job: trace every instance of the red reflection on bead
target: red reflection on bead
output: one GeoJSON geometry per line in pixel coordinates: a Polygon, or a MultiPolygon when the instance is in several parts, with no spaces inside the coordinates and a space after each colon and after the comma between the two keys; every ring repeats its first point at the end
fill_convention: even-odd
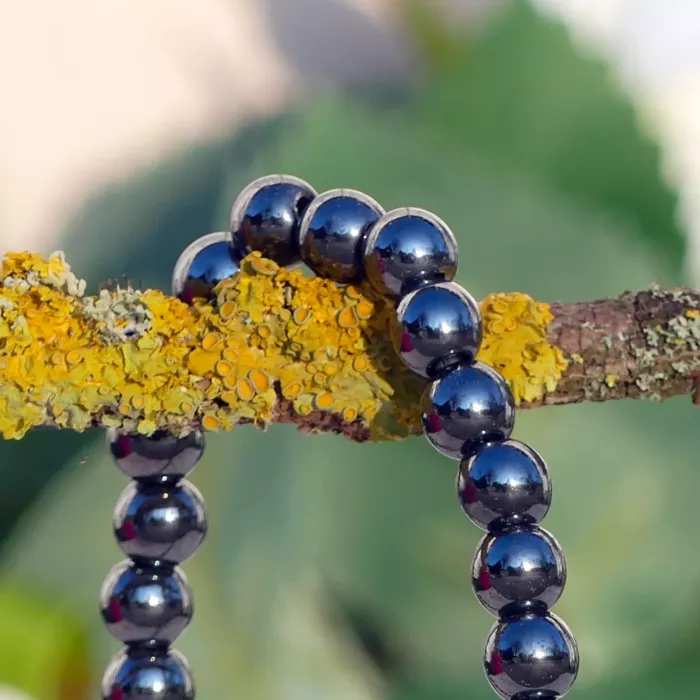
{"type": "Polygon", "coordinates": [[[428,433],[435,433],[440,431],[441,429],[440,419],[438,415],[434,413],[428,415],[426,421],[427,424],[426,427],[428,433]]]}
{"type": "Polygon", "coordinates": [[[189,288],[185,288],[179,296],[180,300],[189,305],[193,304],[194,297],[193,293],[189,288]]]}
{"type": "Polygon", "coordinates": [[[108,606],[108,613],[110,622],[119,622],[123,620],[123,615],[121,611],[121,606],[118,598],[112,598],[108,606]]]}
{"type": "Polygon", "coordinates": [[[128,541],[132,540],[136,538],[136,529],[134,523],[131,521],[125,521],[122,526],[120,530],[120,535],[123,540],[128,541]]]}
{"type": "Polygon", "coordinates": [[[124,700],[125,697],[124,692],[121,688],[115,687],[112,691],[111,693],[110,700],[124,700]]]}
{"type": "Polygon", "coordinates": [[[463,492],[463,500],[467,503],[471,504],[477,502],[478,498],[478,494],[476,486],[471,480],[468,480],[465,488],[463,492]]]}
{"type": "Polygon", "coordinates": [[[477,581],[478,589],[482,591],[489,590],[491,588],[490,575],[489,571],[486,569],[482,569],[479,573],[477,581]]]}
{"type": "Polygon", "coordinates": [[[131,440],[129,436],[125,435],[122,435],[117,438],[117,449],[121,458],[126,457],[130,455],[132,451],[131,446],[131,440]]]}
{"type": "Polygon", "coordinates": [[[489,673],[492,675],[498,675],[503,673],[503,665],[502,658],[499,652],[494,651],[489,662],[489,673]]]}
{"type": "Polygon", "coordinates": [[[414,347],[409,334],[405,332],[402,337],[401,344],[401,352],[408,352],[413,351],[414,347]]]}

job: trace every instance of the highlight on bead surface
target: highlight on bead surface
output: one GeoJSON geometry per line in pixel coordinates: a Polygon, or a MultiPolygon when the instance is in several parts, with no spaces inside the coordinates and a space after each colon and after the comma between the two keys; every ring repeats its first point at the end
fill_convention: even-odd
{"type": "Polygon", "coordinates": [[[555,604],[563,591],[566,578],[566,566],[564,556],[556,539],[548,532],[536,526],[524,526],[499,532],[487,533],[478,546],[472,567],[472,582],[477,598],[488,611],[495,615],[510,615],[517,611],[536,610],[543,612],[555,604]]]}
{"type": "Polygon", "coordinates": [[[108,447],[118,467],[131,478],[137,480],[176,480],[184,477],[194,469],[203,455],[205,440],[202,431],[193,431],[181,439],[163,431],[159,431],[149,436],[127,434],[117,428],[111,428],[106,431],[108,447]]]}
{"type": "Polygon", "coordinates": [[[501,442],[487,443],[479,447],[475,453],[461,462],[457,477],[457,491],[462,508],[472,521],[483,529],[488,529],[496,520],[512,524],[523,523],[538,523],[545,517],[550,507],[552,492],[551,481],[545,462],[535,450],[519,441],[511,439],[501,442]]]}
{"type": "Polygon", "coordinates": [[[172,294],[186,303],[192,303],[195,298],[208,299],[218,283],[237,274],[240,268],[241,256],[231,249],[231,234],[227,232],[216,232],[199,237],[185,249],[178,259],[174,268],[172,279],[172,294]]]}
{"type": "Polygon", "coordinates": [[[182,633],[189,623],[193,613],[192,594],[184,574],[178,568],[142,566],[127,560],[113,567],[104,582],[100,598],[100,606],[103,618],[111,634],[125,644],[169,645],[182,633]]]}
{"type": "Polygon", "coordinates": [[[425,281],[449,281],[453,279],[457,269],[458,255],[456,239],[446,223],[430,212],[413,206],[389,211],[372,227],[365,240],[363,252],[366,278],[378,293],[391,297],[397,297],[410,291],[414,287],[425,281]]]}
{"type": "Polygon", "coordinates": [[[349,189],[336,189],[322,193],[312,201],[305,213],[300,226],[299,239],[302,260],[318,275],[341,283],[358,282],[363,278],[364,268],[362,258],[362,242],[369,230],[383,214],[385,210],[373,199],[360,191],[349,189]]]}
{"type": "Polygon", "coordinates": [[[424,392],[421,403],[422,419],[426,435],[433,446],[451,459],[461,459],[482,442],[505,439],[509,437],[514,425],[515,409],[513,398],[508,385],[495,370],[478,362],[468,366],[461,366],[429,384],[424,392]]]}
{"type": "Polygon", "coordinates": [[[113,527],[117,541],[123,552],[134,561],[154,561],[163,564],[180,564],[192,556],[204,540],[206,532],[206,519],[204,501],[199,491],[187,481],[182,481],[177,484],[143,483],[132,482],[122,492],[115,509],[113,527]]]}
{"type": "Polygon", "coordinates": [[[573,684],[578,673],[579,661],[578,649],[568,627],[557,617],[551,613],[541,616],[530,612],[500,621],[492,629],[487,640],[484,657],[486,674],[494,690],[505,700],[538,697],[535,693],[541,691],[540,698],[558,698],[566,694],[573,684]]]}
{"type": "Polygon", "coordinates": [[[233,241],[232,245],[235,252],[245,255],[257,250],[283,267],[299,262],[299,228],[304,212],[317,194],[310,184],[299,178],[288,175],[269,175],[257,179],[244,188],[233,204],[230,220],[230,229],[233,241]]]}
{"type": "Polygon", "coordinates": [[[114,656],[103,677],[101,690],[102,700],[195,700],[195,687],[187,662],[182,654],[175,650],[139,648],[126,648],[114,656]]]}
{"type": "Polygon", "coordinates": [[[395,349],[409,369],[425,377],[435,377],[440,362],[452,361],[471,362],[478,351],[481,341],[481,321],[478,303],[461,286],[453,282],[423,285],[401,299],[396,312],[396,322],[392,332],[395,349]]]}

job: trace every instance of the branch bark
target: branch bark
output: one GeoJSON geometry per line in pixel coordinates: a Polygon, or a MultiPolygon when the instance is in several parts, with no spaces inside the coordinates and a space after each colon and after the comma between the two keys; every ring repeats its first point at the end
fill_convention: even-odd
{"type": "Polygon", "coordinates": [[[626,292],[618,298],[569,304],[553,303],[551,307],[554,318],[548,329],[548,336],[552,344],[560,348],[572,360],[554,390],[540,400],[523,404],[522,408],[583,402],[633,398],[644,398],[658,401],[679,395],[694,395],[696,378],[700,365],[700,293],[691,289],[667,289],[653,288],[637,293],[626,292]]]}
{"type": "MultiPolygon", "coordinates": [[[[696,406],[700,400],[697,393],[700,386],[700,293],[688,288],[662,289],[654,287],[637,293],[626,292],[616,298],[574,303],[553,303],[549,305],[553,317],[547,328],[547,340],[568,358],[568,365],[552,390],[546,390],[539,399],[518,401],[519,410],[546,406],[636,398],[659,401],[680,395],[688,395],[696,406]]],[[[354,432],[352,425],[332,421],[332,417],[316,413],[301,421],[287,406],[281,407],[279,421],[299,424],[301,429],[311,432],[340,431],[355,440],[371,439],[371,431],[354,432]]],[[[513,363],[506,358],[509,367],[513,363]]]]}
{"type": "MultiPolygon", "coordinates": [[[[33,254],[9,254],[3,263],[0,292],[0,430],[5,438],[19,438],[36,425],[75,429],[111,426],[148,435],[159,429],[181,435],[194,429],[218,430],[249,422],[264,427],[272,423],[294,423],[304,432],[335,432],[357,441],[398,439],[420,432],[419,399],[426,382],[403,368],[391,345],[393,307],[364,288],[343,287],[281,268],[253,253],[244,261],[240,275],[217,286],[214,299],[189,305],[158,292],[113,286],[96,297],[83,297],[84,284],[72,274],[60,253],[45,260],[33,254]]],[[[522,293],[492,294],[483,301],[484,339],[479,359],[497,368],[510,383],[520,408],[631,398],[658,400],[684,394],[694,396],[700,365],[700,293],[694,290],[652,288],[638,293],[626,292],[618,298],[568,304],[539,302],[522,293]]]]}

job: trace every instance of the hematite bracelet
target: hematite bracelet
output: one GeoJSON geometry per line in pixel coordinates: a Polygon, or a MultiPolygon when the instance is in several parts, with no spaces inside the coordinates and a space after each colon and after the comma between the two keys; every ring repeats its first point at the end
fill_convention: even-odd
{"type": "MultiPolygon", "coordinates": [[[[507,700],[552,700],[566,694],[576,678],[579,663],[576,642],[566,625],[548,610],[561,596],[566,576],[565,558],[555,538],[538,525],[550,508],[551,486],[546,464],[534,450],[511,437],[516,407],[508,385],[495,370],[475,360],[482,334],[479,306],[454,279],[458,258],[456,239],[443,220],[422,209],[406,208],[385,212],[375,200],[356,190],[340,189],[318,194],[308,183],[287,175],[272,175],[254,181],[242,191],[233,206],[229,231],[205,235],[189,246],[179,258],[173,274],[173,293],[189,304],[196,297],[208,297],[218,283],[236,274],[243,256],[254,250],[282,265],[307,264],[315,273],[339,283],[367,282],[376,292],[397,302],[397,315],[392,340],[401,359],[413,371],[430,380],[420,406],[425,434],[438,451],[460,462],[456,488],[463,511],[485,532],[472,565],[472,584],[480,604],[499,618],[487,639],[484,662],[487,677],[496,693],[507,700]]],[[[102,614],[112,633],[127,646],[110,664],[103,681],[103,700],[193,700],[194,685],[184,657],[169,647],[192,617],[193,603],[187,581],[177,566],[193,554],[205,536],[204,504],[197,490],[182,479],[194,468],[205,446],[200,432],[181,439],[163,434],[146,437],[109,432],[108,443],[118,465],[134,480],[119,499],[114,520],[115,535],[129,560],[115,567],[106,580],[101,597],[102,614]]]]}

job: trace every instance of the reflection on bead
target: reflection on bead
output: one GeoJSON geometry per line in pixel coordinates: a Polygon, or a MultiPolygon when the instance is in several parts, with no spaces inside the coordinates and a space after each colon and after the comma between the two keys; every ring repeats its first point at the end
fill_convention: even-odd
{"type": "Polygon", "coordinates": [[[383,215],[384,211],[376,201],[359,191],[347,189],[337,189],[320,194],[309,206],[301,223],[299,237],[302,260],[318,275],[341,283],[356,282],[362,279],[364,271],[362,261],[361,249],[363,240],[372,225],[383,215]]]}
{"type": "Polygon", "coordinates": [[[146,567],[125,560],[113,568],[108,575],[103,586],[100,599],[101,612],[111,634],[125,644],[142,644],[149,643],[159,645],[171,644],[184,630],[192,617],[193,605],[191,591],[183,573],[178,568],[146,567]]]}
{"type": "Polygon", "coordinates": [[[529,613],[500,621],[492,629],[487,640],[484,660],[487,676],[492,686],[501,697],[507,699],[535,698],[534,691],[547,691],[560,698],[570,689],[577,675],[579,662],[577,646],[571,632],[559,618],[549,613],[545,615],[529,613]]]}
{"type": "Polygon", "coordinates": [[[543,611],[552,606],[559,598],[563,590],[566,577],[566,568],[564,556],[558,543],[550,533],[536,526],[525,526],[497,533],[489,533],[480,542],[472,566],[472,580],[476,596],[485,608],[493,614],[503,616],[527,609],[539,609],[543,611]]]}
{"type": "Polygon", "coordinates": [[[230,222],[234,249],[243,254],[258,250],[265,256],[284,266],[296,263],[299,259],[298,238],[301,219],[306,209],[317,194],[309,184],[298,178],[286,175],[270,175],[258,179],[249,184],[239,195],[233,205],[230,222]]]}
{"type": "Polygon", "coordinates": [[[240,257],[231,249],[231,234],[227,232],[219,232],[202,236],[185,249],[176,263],[172,278],[172,293],[183,301],[189,304],[196,298],[209,298],[218,283],[237,274],[240,268],[240,257]]]}
{"type": "Polygon", "coordinates": [[[111,428],[107,432],[107,441],[111,453],[119,468],[134,480],[176,480],[185,476],[193,470],[202,456],[205,444],[203,433],[195,431],[180,439],[168,433],[160,431],[150,436],[132,435],[126,434],[117,429],[111,428]]]}
{"type": "Polygon", "coordinates": [[[515,410],[513,398],[508,385],[496,371],[483,363],[477,362],[470,366],[461,366],[427,385],[421,401],[422,420],[425,432],[429,440],[440,452],[454,459],[459,459],[469,454],[482,442],[508,438],[513,428],[515,410]]]}
{"type": "Polygon", "coordinates": [[[523,691],[513,696],[512,700],[555,700],[562,696],[550,691],[523,691]]]}
{"type": "Polygon", "coordinates": [[[407,366],[413,371],[427,377],[435,377],[437,364],[448,360],[471,362],[481,343],[481,318],[478,304],[461,286],[453,282],[424,285],[402,299],[397,308],[397,320],[393,330],[393,338],[395,349],[407,366]]]}
{"type": "Polygon", "coordinates": [[[178,484],[131,483],[124,489],[116,506],[114,518],[114,529],[117,540],[125,554],[135,560],[152,560],[168,564],[180,564],[193,555],[205,537],[206,530],[205,507],[202,496],[192,484],[183,481],[178,484]]]}
{"type": "Polygon", "coordinates": [[[536,451],[521,442],[512,439],[502,442],[490,443],[483,446],[472,456],[462,461],[457,478],[457,489],[462,508],[474,523],[484,529],[495,526],[502,520],[512,523],[538,523],[545,517],[551,502],[551,482],[545,462],[536,451]]]}
{"type": "Polygon", "coordinates": [[[382,295],[397,297],[420,285],[422,280],[439,281],[451,281],[456,272],[458,259],[457,245],[453,234],[444,222],[433,214],[421,209],[409,207],[388,212],[374,225],[365,239],[364,250],[365,274],[371,285],[382,295]]]}
{"type": "Polygon", "coordinates": [[[120,651],[112,660],[103,677],[101,693],[103,700],[195,700],[195,688],[186,659],[177,650],[145,649],[134,648],[120,651]]]}

